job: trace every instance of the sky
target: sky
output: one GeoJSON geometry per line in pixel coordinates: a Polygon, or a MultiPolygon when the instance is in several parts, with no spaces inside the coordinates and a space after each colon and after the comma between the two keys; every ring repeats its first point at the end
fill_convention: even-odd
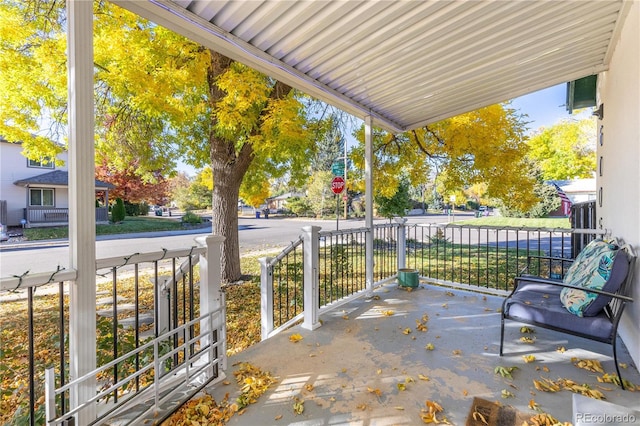
{"type": "MultiPolygon", "coordinates": [[[[577,118],[575,117],[584,118],[583,115],[590,115],[590,111],[586,111],[579,115],[577,114],[570,115],[566,109],[566,82],[546,89],[523,96],[512,100],[511,106],[522,114],[526,114],[530,134],[542,127],[549,127],[564,119],[577,118]]],[[[181,163],[178,167],[179,170],[185,172],[191,176],[195,176],[196,170],[189,166],[181,163]]]]}
{"type": "Polygon", "coordinates": [[[576,114],[570,115],[566,109],[566,82],[546,89],[523,96],[512,100],[511,106],[523,114],[529,115],[527,121],[532,122],[528,125],[530,133],[542,127],[549,127],[564,119],[577,118],[584,118],[583,115],[590,115],[590,111],[586,111],[580,114],[576,114]]]}

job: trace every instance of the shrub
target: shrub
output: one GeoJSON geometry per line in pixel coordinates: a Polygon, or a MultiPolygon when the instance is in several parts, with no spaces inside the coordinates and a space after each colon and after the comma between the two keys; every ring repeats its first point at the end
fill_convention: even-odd
{"type": "Polygon", "coordinates": [[[123,201],[121,198],[117,198],[116,201],[115,205],[113,206],[111,214],[112,222],[116,223],[124,221],[126,214],[125,206],[123,201]]]}
{"type": "Polygon", "coordinates": [[[190,211],[188,211],[183,215],[182,220],[183,223],[193,224],[197,224],[202,223],[202,218],[194,213],[190,211]]]}
{"type": "Polygon", "coordinates": [[[147,215],[149,209],[149,205],[145,202],[138,203],[134,203],[124,202],[126,214],[128,216],[136,216],[147,215]]]}

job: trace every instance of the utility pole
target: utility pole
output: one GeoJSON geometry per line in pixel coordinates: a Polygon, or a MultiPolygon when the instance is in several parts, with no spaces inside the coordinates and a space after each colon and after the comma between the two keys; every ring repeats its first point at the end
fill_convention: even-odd
{"type": "Polygon", "coordinates": [[[348,199],[347,180],[348,169],[347,158],[347,144],[345,139],[344,148],[344,173],[345,185],[345,189],[343,197],[344,205],[344,220],[348,219],[348,210],[347,203],[348,199]]]}

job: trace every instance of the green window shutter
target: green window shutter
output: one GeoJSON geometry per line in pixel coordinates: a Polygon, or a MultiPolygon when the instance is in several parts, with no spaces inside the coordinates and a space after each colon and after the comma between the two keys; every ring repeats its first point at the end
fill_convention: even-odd
{"type": "Polygon", "coordinates": [[[573,81],[567,83],[567,97],[566,108],[569,113],[572,114],[574,109],[578,109],[596,106],[597,75],[593,75],[573,81]]]}

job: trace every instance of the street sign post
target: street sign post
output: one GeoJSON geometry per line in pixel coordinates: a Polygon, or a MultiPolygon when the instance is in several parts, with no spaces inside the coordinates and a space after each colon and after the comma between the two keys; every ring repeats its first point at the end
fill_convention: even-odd
{"type": "Polygon", "coordinates": [[[336,194],[336,230],[340,229],[339,228],[339,209],[340,199],[339,194],[342,193],[345,187],[345,182],[344,178],[340,176],[337,176],[332,179],[331,185],[331,189],[334,194],[336,194]]]}
{"type": "Polygon", "coordinates": [[[344,177],[345,173],[345,164],[342,162],[337,161],[333,163],[331,168],[333,176],[337,176],[344,177]]]}

